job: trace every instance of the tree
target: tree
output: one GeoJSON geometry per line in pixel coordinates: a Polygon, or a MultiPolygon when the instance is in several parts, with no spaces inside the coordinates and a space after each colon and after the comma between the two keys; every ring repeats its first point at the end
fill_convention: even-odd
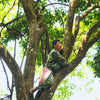
{"type": "MultiPolygon", "coordinates": [[[[54,28],[55,21],[58,21],[59,17],[59,12],[56,12],[59,10],[55,10],[55,17],[53,15],[50,11],[45,8],[48,6],[46,0],[40,1],[42,0],[20,0],[17,2],[18,4],[14,3],[17,1],[9,0],[4,0],[0,1],[0,2],[2,6],[2,11],[8,2],[10,6],[9,2],[14,2],[9,11],[5,11],[6,15],[0,18],[2,19],[0,24],[1,28],[0,53],[0,57],[4,60],[11,72],[14,78],[16,90],[17,99],[20,100],[32,100],[33,96],[34,95],[30,94],[29,90],[33,85],[33,81],[35,73],[35,67],[38,56],[37,57],[38,49],[42,48],[41,49],[41,51],[43,66],[46,60],[46,56],[50,50],[51,40],[49,32],[51,31],[51,27],[54,28]],[[21,41],[24,50],[27,46],[26,60],[24,69],[24,73],[23,74],[21,70],[15,59],[14,59],[4,45],[2,44],[6,43],[11,40],[16,40],[24,37],[24,40],[21,41]],[[9,15],[10,11],[15,5],[16,4],[18,6],[18,10],[13,19],[12,20],[8,19],[4,19],[9,15]],[[19,14],[19,8],[23,8],[24,12],[23,16],[21,11],[19,14]],[[49,19],[45,20],[47,19],[49,14],[49,19]],[[27,38],[28,42],[25,42],[27,38]],[[56,19],[54,21],[53,18],[55,18],[56,19]],[[39,45],[41,42],[41,47],[40,45],[39,45]],[[56,16],[57,13],[58,16],[56,16]]],[[[100,23],[100,19],[98,15],[100,15],[100,4],[99,0],[96,1],[92,0],[86,0],[88,1],[82,0],[58,0],[57,4],[66,5],[68,6],[68,12],[66,18],[66,24],[64,27],[64,20],[63,11],[61,12],[62,16],[60,16],[61,21],[60,19],[59,21],[62,25],[63,31],[62,30],[60,34],[59,32],[61,30],[56,30],[56,33],[58,33],[59,33],[59,36],[56,34],[59,38],[61,35],[64,42],[63,51],[64,49],[63,55],[69,62],[69,64],[54,75],[54,84],[48,89],[43,91],[41,95],[39,100],[51,100],[56,89],[60,82],[70,73],[75,69],[82,60],[85,57],[86,53],[91,46],[100,39],[100,29],[99,31],[100,23]],[[86,27],[88,27],[88,31],[84,29],[84,32],[81,31],[83,30],[79,30],[82,26],[81,22],[83,22],[86,27]],[[78,39],[82,40],[78,42],[78,39]],[[94,21],[94,17],[95,15],[95,19],[94,21]],[[68,3],[69,5],[65,4],[68,3]],[[75,19],[75,24],[74,22],[75,19]],[[74,51],[75,53],[72,52],[74,51]]],[[[49,1],[51,3],[48,5],[53,5],[53,8],[55,3],[54,4],[49,1]]]]}

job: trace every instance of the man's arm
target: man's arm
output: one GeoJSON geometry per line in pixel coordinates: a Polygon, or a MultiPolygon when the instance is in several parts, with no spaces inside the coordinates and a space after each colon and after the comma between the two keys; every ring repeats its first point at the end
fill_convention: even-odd
{"type": "Polygon", "coordinates": [[[52,57],[55,61],[55,64],[52,65],[51,70],[53,71],[53,75],[54,74],[63,67],[67,66],[67,64],[68,64],[66,59],[57,51],[55,50],[56,51],[52,52],[52,57]]]}
{"type": "Polygon", "coordinates": [[[59,53],[57,53],[57,57],[58,55],[57,59],[58,57],[57,63],[62,66],[64,67],[65,66],[68,64],[67,60],[59,53]]]}

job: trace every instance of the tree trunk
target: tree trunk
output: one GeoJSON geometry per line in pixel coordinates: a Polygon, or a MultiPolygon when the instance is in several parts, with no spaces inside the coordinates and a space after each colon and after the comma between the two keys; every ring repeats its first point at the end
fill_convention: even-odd
{"type": "Polygon", "coordinates": [[[39,42],[40,40],[40,32],[37,26],[38,26],[37,23],[36,23],[32,21],[30,24],[29,29],[29,40],[30,38],[29,43],[29,48],[28,48],[26,60],[24,72],[25,85],[26,91],[28,95],[31,95],[29,99],[27,100],[32,100],[32,96],[29,92],[30,88],[34,87],[33,86],[34,81],[35,67],[37,54],[39,42]]]}

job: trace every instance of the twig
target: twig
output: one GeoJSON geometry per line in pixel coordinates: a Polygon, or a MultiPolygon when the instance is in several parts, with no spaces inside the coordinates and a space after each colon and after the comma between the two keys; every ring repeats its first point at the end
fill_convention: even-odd
{"type": "Polygon", "coordinates": [[[15,21],[17,21],[21,18],[25,16],[23,15],[21,16],[20,16],[12,20],[5,24],[4,23],[0,23],[0,26],[4,26],[5,27],[15,21]]]}
{"type": "Polygon", "coordinates": [[[47,7],[48,6],[55,5],[59,5],[57,4],[61,5],[68,6],[70,5],[62,3],[50,3],[50,4],[43,6],[43,9],[47,7]]]}
{"type": "Polygon", "coordinates": [[[1,36],[1,32],[2,32],[4,28],[3,26],[0,32],[0,38],[1,36]]]}
{"type": "Polygon", "coordinates": [[[51,3],[49,4],[52,4],[53,8],[55,9],[54,3],[53,5],[50,0],[47,0],[51,3]]]}
{"type": "Polygon", "coordinates": [[[45,65],[45,59],[46,61],[45,55],[43,51],[44,47],[43,46],[43,41],[41,37],[41,48],[42,60],[43,68],[45,65]]]}
{"type": "Polygon", "coordinates": [[[34,82],[35,83],[42,77],[38,77],[34,82]]]}
{"type": "Polygon", "coordinates": [[[2,22],[2,24],[5,18],[14,6],[16,1],[17,0],[15,0],[12,6],[8,11],[4,17],[3,17],[2,22]]]}
{"type": "Polygon", "coordinates": [[[11,91],[10,96],[11,94],[10,99],[11,100],[12,100],[13,93],[14,85],[15,87],[14,78],[12,76],[12,82],[11,91]]]}
{"type": "Polygon", "coordinates": [[[17,14],[17,18],[19,15],[19,0],[18,2],[18,7],[17,14]]]}
{"type": "Polygon", "coordinates": [[[18,17],[17,18],[12,20],[9,22],[5,24],[2,24],[6,26],[10,24],[15,21],[17,21],[21,18],[25,16],[23,15],[18,17]]]}
{"type": "Polygon", "coordinates": [[[14,60],[16,56],[16,33],[15,36],[15,40],[14,51],[14,60]]]}
{"type": "MultiPolygon", "coordinates": [[[[12,80],[11,93],[10,100],[12,100],[13,90],[15,85],[14,84],[14,79],[12,75],[12,80]]],[[[15,39],[14,52],[14,60],[16,56],[16,33],[15,35],[15,39]]]]}
{"type": "Polygon", "coordinates": [[[7,81],[7,86],[10,92],[11,92],[11,90],[9,86],[9,82],[7,73],[3,62],[0,56],[1,63],[3,67],[3,69],[5,73],[7,81]]]}
{"type": "Polygon", "coordinates": [[[29,38],[28,36],[27,41],[25,48],[25,51],[21,62],[20,69],[22,68],[23,63],[24,59],[27,49],[27,47],[29,38]]]}
{"type": "Polygon", "coordinates": [[[10,98],[11,95],[7,95],[9,96],[6,96],[1,99],[0,100],[5,100],[6,98],[10,98]]]}
{"type": "Polygon", "coordinates": [[[15,85],[14,86],[14,81],[12,77],[12,86],[10,90],[9,83],[8,76],[4,65],[2,59],[0,57],[1,63],[2,65],[6,76],[7,82],[7,86],[10,92],[10,95],[7,96],[1,99],[2,100],[4,100],[6,98],[10,98],[10,100],[12,100],[12,97],[13,89],[15,85]]]}

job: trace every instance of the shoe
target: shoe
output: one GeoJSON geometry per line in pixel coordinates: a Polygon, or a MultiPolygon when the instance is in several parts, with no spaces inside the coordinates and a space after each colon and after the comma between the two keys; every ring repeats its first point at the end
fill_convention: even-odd
{"type": "Polygon", "coordinates": [[[30,93],[32,93],[36,91],[38,89],[35,87],[30,89],[30,93]]]}

